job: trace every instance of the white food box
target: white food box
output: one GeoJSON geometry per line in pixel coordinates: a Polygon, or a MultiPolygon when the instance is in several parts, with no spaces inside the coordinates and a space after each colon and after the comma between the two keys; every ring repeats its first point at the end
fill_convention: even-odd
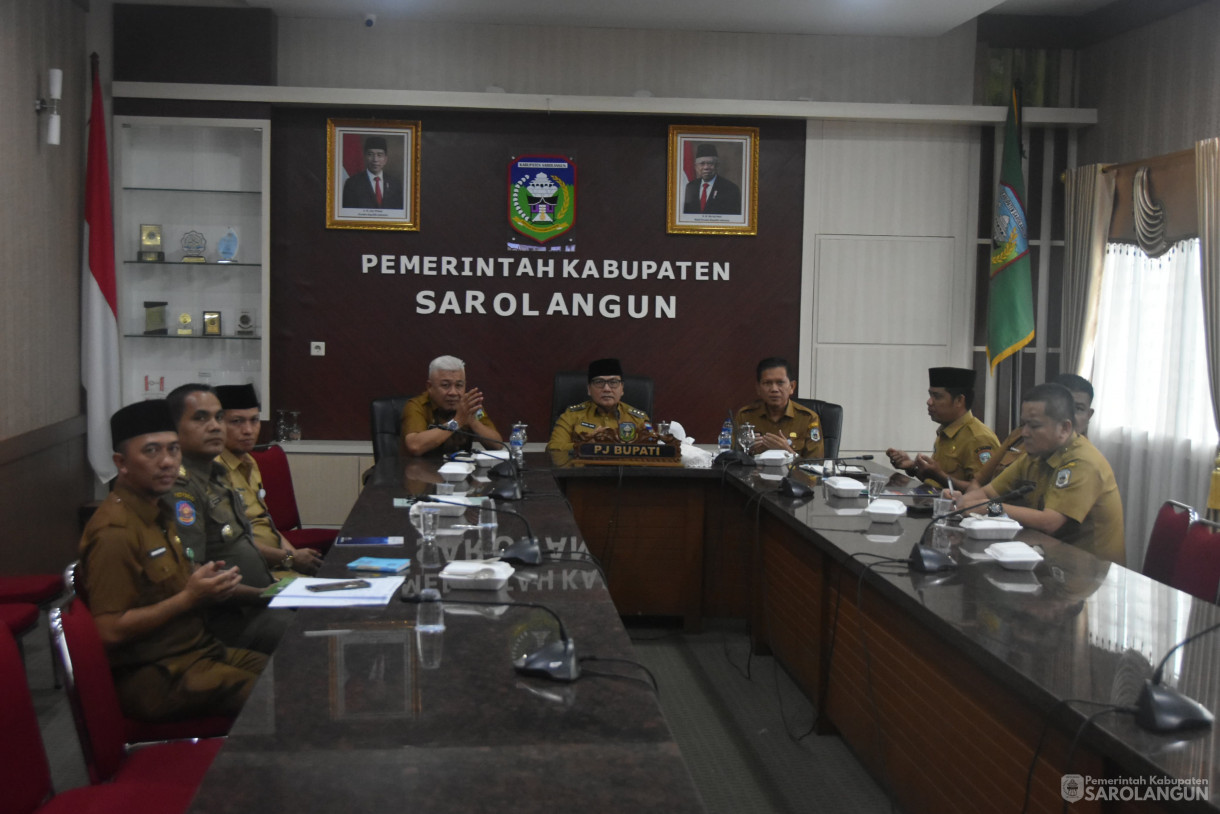
{"type": "Polygon", "coordinates": [[[504,450],[483,450],[473,454],[473,462],[480,468],[488,468],[498,463],[509,460],[509,453],[504,450]]]}
{"type": "Polygon", "coordinates": [[[830,490],[832,495],[836,497],[860,497],[865,488],[860,481],[848,477],[840,476],[833,476],[822,481],[830,490]]]}
{"type": "Polygon", "coordinates": [[[505,562],[451,561],[440,571],[439,575],[449,588],[461,590],[482,590],[497,591],[503,588],[514,571],[514,566],[505,562]]]}
{"type": "Polygon", "coordinates": [[[797,457],[792,453],[782,450],[775,449],[773,450],[767,450],[754,456],[754,459],[757,465],[767,467],[781,467],[789,464],[797,457]]]}
{"type": "Polygon", "coordinates": [[[1016,521],[1010,518],[998,517],[968,516],[961,521],[961,527],[968,537],[983,540],[1011,540],[1023,527],[1016,521]]]}
{"type": "Polygon", "coordinates": [[[867,514],[873,522],[891,523],[896,522],[899,518],[906,515],[907,507],[901,501],[888,499],[876,499],[867,506],[867,514]]]}
{"type": "Polygon", "coordinates": [[[453,482],[460,482],[470,476],[475,470],[475,465],[470,463],[463,463],[455,461],[451,461],[442,465],[439,469],[439,473],[446,481],[453,482]]]}
{"type": "Polygon", "coordinates": [[[986,552],[1004,567],[1013,570],[1033,570],[1044,557],[1026,543],[1016,541],[1011,542],[995,543],[987,547],[986,552]]]}

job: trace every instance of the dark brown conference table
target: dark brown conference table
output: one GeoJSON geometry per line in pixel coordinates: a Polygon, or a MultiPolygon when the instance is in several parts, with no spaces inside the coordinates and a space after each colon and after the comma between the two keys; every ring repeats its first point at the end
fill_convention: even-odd
{"type": "MultiPolygon", "coordinates": [[[[1028,811],[1057,811],[1062,807],[1061,783],[1068,772],[1085,775],[1096,789],[1104,782],[1218,781],[1215,729],[1183,736],[1154,735],[1138,729],[1128,715],[1102,714],[1072,746],[1078,727],[1098,708],[1064,699],[1128,705],[1160,656],[1187,634],[1220,621],[1220,609],[1027,530],[1021,537],[1042,547],[1047,558],[1029,577],[970,556],[984,545],[958,536],[949,541],[961,567],[951,575],[914,575],[893,566],[865,568],[877,556],[904,558],[929,521],[906,516],[895,525],[871,524],[858,513],[864,499],[779,497],[776,472],[550,466],[545,456],[529,456],[526,501],[509,504],[529,517],[546,548],[560,553],[584,547],[601,558],[609,575],[609,595],[594,570],[565,560],[509,583],[513,600],[541,601],[559,611],[582,655],[631,659],[631,648],[618,615],[675,615],[697,630],[705,617],[747,617],[756,646],[775,653],[817,708],[819,733],[840,735],[904,811],[1021,811],[1029,765],[1038,751],[1028,811]]],[[[418,668],[418,654],[410,655],[415,605],[393,603],[383,610],[301,610],[211,770],[191,811],[253,811],[270,801],[288,811],[340,811],[399,798],[411,810],[469,811],[503,805],[532,810],[573,803],[606,812],[638,808],[665,811],[702,810],[692,784],[650,689],[635,680],[585,677],[570,686],[514,675],[508,662],[513,647],[547,624],[536,612],[511,608],[501,615],[447,613],[442,662],[437,670],[418,668]],[[417,660],[389,708],[364,700],[337,703],[338,637],[323,632],[371,626],[367,638],[393,643],[417,660]]],[[[379,468],[342,530],[345,535],[406,534],[410,555],[416,538],[406,525],[406,510],[392,508],[392,498],[430,490],[431,465],[393,463],[379,468]]],[[[1167,680],[1212,710],[1220,708],[1220,637],[1203,639],[1182,652],[1167,680]]],[[[1075,803],[1073,811],[1217,810],[1214,802],[1116,800],[1075,803]]],[[[343,562],[377,551],[338,547],[327,557],[326,576],[344,575],[343,562]]],[[[512,533],[512,518],[501,518],[501,534],[512,533]]],[[[408,581],[427,584],[414,564],[408,581]]]]}

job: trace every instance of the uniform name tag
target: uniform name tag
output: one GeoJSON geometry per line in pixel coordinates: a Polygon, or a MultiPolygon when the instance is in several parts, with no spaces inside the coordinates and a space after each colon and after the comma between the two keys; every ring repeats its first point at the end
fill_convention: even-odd
{"type": "Polygon", "coordinates": [[[167,548],[163,546],[148,552],[148,556],[151,558],[155,558],[161,556],[167,552],[167,548]]]}

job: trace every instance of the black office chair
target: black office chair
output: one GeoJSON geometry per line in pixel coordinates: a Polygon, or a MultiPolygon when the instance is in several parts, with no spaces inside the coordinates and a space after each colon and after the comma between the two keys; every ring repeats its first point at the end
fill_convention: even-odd
{"type": "MultiPolygon", "coordinates": [[[[569,407],[588,400],[588,377],[586,371],[564,371],[555,373],[554,381],[551,424],[553,425],[563,411],[569,407]]],[[[652,378],[641,376],[623,375],[624,389],[622,401],[652,416],[654,385],[652,378]]]]}
{"type": "Polygon", "coordinates": [[[376,398],[370,403],[370,429],[375,464],[383,456],[397,456],[400,452],[401,438],[400,434],[403,408],[410,397],[404,396],[376,398]]]}
{"type": "Polygon", "coordinates": [[[796,402],[817,412],[820,419],[824,446],[824,453],[827,458],[838,458],[843,424],[843,406],[813,398],[793,398],[796,402]]]}

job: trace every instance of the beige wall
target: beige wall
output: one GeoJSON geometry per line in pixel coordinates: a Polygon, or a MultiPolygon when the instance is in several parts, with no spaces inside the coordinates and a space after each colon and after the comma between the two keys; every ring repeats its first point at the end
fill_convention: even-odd
{"type": "Polygon", "coordinates": [[[56,570],[71,558],[78,538],[77,506],[92,494],[83,454],[79,360],[79,280],[84,138],[88,62],[84,47],[85,13],[69,0],[6,0],[0,3],[0,111],[0,186],[0,382],[0,517],[5,531],[0,541],[0,573],[56,570]],[[45,93],[48,68],[64,69],[61,147],[44,144],[45,121],[33,113],[33,99],[45,93]]]}
{"type": "Polygon", "coordinates": [[[1081,61],[1080,106],[1098,108],[1099,124],[1082,132],[1079,163],[1120,163],[1191,148],[1195,141],[1220,135],[1220,27],[1220,0],[1210,0],[1173,16],[1084,50],[1081,61]]]}

